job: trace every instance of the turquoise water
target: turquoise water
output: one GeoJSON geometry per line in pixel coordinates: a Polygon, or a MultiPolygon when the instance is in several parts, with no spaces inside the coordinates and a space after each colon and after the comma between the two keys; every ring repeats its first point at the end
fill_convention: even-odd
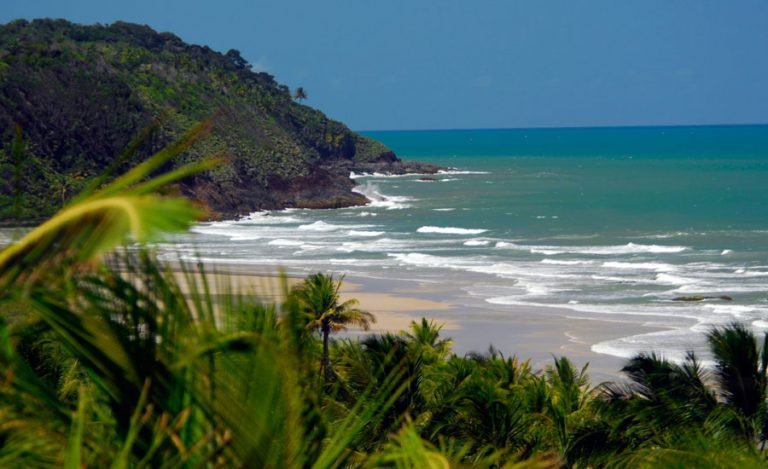
{"type": "Polygon", "coordinates": [[[487,216],[484,222],[507,228],[510,223],[521,223],[520,229],[537,236],[550,233],[583,233],[620,234],[640,230],[679,230],[760,229],[768,220],[768,189],[765,183],[768,172],[768,126],[724,127],[597,129],[398,132],[368,132],[370,136],[389,144],[401,157],[458,167],[491,172],[486,184],[503,184],[505,188],[471,187],[475,180],[466,180],[436,197],[463,198],[466,192],[482,192],[473,201],[487,216]],[[558,221],[529,223],[539,215],[558,216],[558,221]]]}
{"type": "Polygon", "coordinates": [[[455,303],[479,308],[491,318],[512,315],[520,305],[558,306],[572,309],[574,318],[605,319],[666,327],[664,331],[593,344],[594,351],[625,357],[641,350],[657,350],[675,358],[691,348],[700,350],[704,331],[736,319],[768,331],[768,147],[768,126],[728,127],[628,128],[366,132],[390,146],[401,158],[429,162],[453,168],[436,176],[437,182],[418,181],[418,176],[355,175],[359,190],[373,201],[370,206],[337,210],[296,210],[254,215],[238,221],[203,224],[173,248],[222,263],[281,265],[299,274],[327,268],[360,276],[391,278],[455,285],[455,303]],[[734,301],[678,302],[675,296],[729,295],[734,301]]]}

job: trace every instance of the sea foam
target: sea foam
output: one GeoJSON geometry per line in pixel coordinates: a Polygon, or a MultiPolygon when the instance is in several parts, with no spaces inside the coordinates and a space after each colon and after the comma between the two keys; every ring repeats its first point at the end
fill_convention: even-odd
{"type": "Polygon", "coordinates": [[[368,207],[383,208],[383,209],[392,210],[410,208],[414,199],[406,196],[387,196],[379,192],[378,186],[368,183],[353,188],[352,191],[363,195],[370,200],[368,207]]]}
{"type": "Polygon", "coordinates": [[[604,267],[623,270],[652,270],[658,272],[672,272],[678,270],[678,268],[670,264],[654,262],[620,262],[616,261],[614,262],[605,262],[602,264],[604,267]]]}
{"type": "Polygon", "coordinates": [[[461,235],[468,235],[479,234],[489,231],[485,229],[471,229],[451,227],[423,226],[419,228],[418,227],[417,232],[422,233],[454,234],[461,235]]]}
{"type": "Polygon", "coordinates": [[[491,241],[486,239],[469,239],[463,243],[464,246],[468,246],[472,247],[477,246],[485,246],[489,245],[491,241]]]}
{"type": "Polygon", "coordinates": [[[530,252],[546,255],[571,254],[604,255],[615,255],[645,253],[679,253],[684,251],[689,248],[682,246],[654,245],[636,244],[631,242],[624,245],[604,246],[530,246],[530,252]]]}
{"type": "Polygon", "coordinates": [[[341,226],[327,223],[321,220],[310,224],[306,224],[298,226],[297,230],[308,231],[313,231],[326,232],[335,231],[345,227],[341,226]]]}
{"type": "Polygon", "coordinates": [[[297,240],[281,239],[274,239],[270,241],[267,244],[275,246],[302,246],[305,242],[297,240]]]}
{"type": "Polygon", "coordinates": [[[364,237],[374,237],[382,235],[386,232],[382,231],[374,231],[354,230],[350,230],[348,233],[349,236],[364,237]]]}
{"type": "Polygon", "coordinates": [[[474,171],[466,170],[451,169],[447,170],[439,170],[437,174],[460,175],[483,175],[490,174],[490,172],[484,171],[474,171]]]}

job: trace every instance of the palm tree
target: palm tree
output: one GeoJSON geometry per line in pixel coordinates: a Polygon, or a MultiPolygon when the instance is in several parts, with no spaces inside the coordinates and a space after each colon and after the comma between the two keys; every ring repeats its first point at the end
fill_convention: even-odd
{"type": "Polygon", "coordinates": [[[344,277],[337,281],[333,279],[333,275],[325,275],[320,272],[309,276],[301,285],[294,288],[294,292],[301,302],[302,308],[309,317],[307,328],[317,330],[323,337],[323,348],[321,366],[326,382],[330,380],[331,376],[329,349],[329,337],[331,333],[346,330],[348,325],[356,325],[368,331],[371,323],[375,322],[375,318],[371,313],[355,308],[359,302],[354,298],[341,303],[339,292],[344,277]]]}
{"type": "Polygon", "coordinates": [[[622,370],[630,379],[629,383],[605,385],[598,415],[599,419],[591,429],[580,433],[574,440],[573,453],[584,455],[585,464],[599,465],[606,461],[623,461],[623,465],[638,466],[640,461],[651,461],[654,457],[677,458],[681,461],[699,451],[699,440],[707,441],[709,445],[743,449],[740,454],[749,459],[751,454],[761,455],[768,435],[766,412],[768,353],[768,337],[760,347],[753,332],[742,324],[734,323],[712,330],[706,335],[716,367],[711,371],[705,369],[692,351],[681,364],[674,363],[654,353],[642,353],[630,359],[622,370]],[[669,452],[658,452],[659,447],[669,452]]]}
{"type": "Polygon", "coordinates": [[[766,411],[766,387],[768,383],[768,333],[764,337],[762,346],[758,347],[756,335],[741,323],[733,323],[721,329],[713,329],[707,336],[716,364],[716,375],[718,379],[718,392],[729,407],[733,409],[745,419],[744,434],[750,440],[755,434],[757,429],[761,430],[760,440],[764,446],[767,436],[768,415],[766,411]]]}
{"type": "Polygon", "coordinates": [[[554,434],[561,458],[566,466],[571,466],[572,462],[569,454],[574,444],[574,429],[578,427],[589,414],[588,406],[594,393],[590,386],[587,372],[588,364],[579,370],[567,357],[555,357],[553,366],[548,366],[545,370],[544,377],[548,387],[547,397],[545,402],[546,412],[554,429],[554,434]]]}
{"type": "Polygon", "coordinates": [[[420,324],[413,320],[410,325],[411,332],[405,332],[405,337],[410,340],[412,344],[418,351],[421,355],[425,365],[429,365],[435,362],[444,360],[450,352],[452,341],[451,339],[441,339],[439,334],[444,326],[436,324],[434,321],[422,318],[420,324]]]}
{"type": "Polygon", "coordinates": [[[294,99],[297,101],[301,101],[307,99],[307,95],[303,87],[298,87],[295,91],[294,95],[294,99]]]}

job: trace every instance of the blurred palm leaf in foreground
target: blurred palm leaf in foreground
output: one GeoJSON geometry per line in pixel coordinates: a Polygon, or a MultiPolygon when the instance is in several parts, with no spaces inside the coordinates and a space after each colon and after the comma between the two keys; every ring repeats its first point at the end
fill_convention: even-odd
{"type": "Polygon", "coordinates": [[[385,379],[377,389],[364,390],[361,399],[329,417],[320,411],[321,392],[317,371],[307,363],[312,348],[306,345],[306,322],[299,296],[291,293],[284,279],[278,287],[286,301],[282,306],[262,303],[253,291],[235,291],[224,276],[208,275],[199,263],[195,271],[182,262],[175,271],[159,263],[147,248],[112,250],[126,242],[150,242],[163,232],[185,230],[200,213],[187,200],[157,195],[157,190],[186,176],[211,168],[217,161],[210,159],[150,178],[151,174],[205,134],[209,125],[205,122],[184,135],[179,141],[112,182],[102,178],[52,218],[0,253],[0,306],[3,312],[17,310],[15,318],[0,317],[0,467],[58,466],[169,467],[209,465],[243,467],[327,467],[351,464],[366,457],[354,448],[363,427],[376,424],[400,392],[398,379],[385,379]]]}
{"type": "MultiPolygon", "coordinates": [[[[67,268],[79,265],[120,244],[130,237],[139,242],[149,241],[161,232],[185,230],[200,213],[185,199],[159,196],[156,191],[166,185],[193,174],[210,169],[218,163],[216,159],[209,158],[196,163],[186,165],[153,178],[149,176],[209,132],[210,122],[203,122],[184,134],[179,140],[112,182],[100,187],[94,184],[54,216],[33,230],[21,240],[0,252],[0,289],[8,289],[17,280],[30,281],[39,281],[53,270],[54,276],[59,275],[67,268]]],[[[96,180],[96,184],[103,182],[108,174],[96,180]]]]}

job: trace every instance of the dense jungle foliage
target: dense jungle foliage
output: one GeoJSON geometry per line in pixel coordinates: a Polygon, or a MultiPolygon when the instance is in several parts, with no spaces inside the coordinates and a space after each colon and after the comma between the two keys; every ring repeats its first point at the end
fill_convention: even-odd
{"type": "MultiPolygon", "coordinates": [[[[229,158],[215,169],[180,183],[182,193],[206,205],[210,215],[235,216],[263,208],[341,206],[365,202],[363,196],[350,192],[349,171],[336,168],[338,162],[396,161],[394,156],[384,145],[354,133],[312,108],[295,102],[288,87],[278,84],[270,74],[254,71],[234,48],[223,55],[205,46],[189,45],[171,33],[159,33],[146,26],[120,22],[109,25],[82,26],[62,20],[19,20],[0,26],[0,208],[8,208],[16,183],[24,190],[20,205],[22,218],[36,218],[51,215],[124,152],[138,133],[147,133],[121,167],[125,170],[168,144],[197,122],[213,116],[214,129],[207,140],[180,156],[179,163],[196,161],[207,154],[219,154],[229,158]],[[10,146],[18,125],[24,133],[26,152],[22,161],[15,161],[10,146]],[[18,162],[22,168],[19,178],[14,177],[18,162]]],[[[0,220],[13,215],[3,209],[0,220]]]]}

